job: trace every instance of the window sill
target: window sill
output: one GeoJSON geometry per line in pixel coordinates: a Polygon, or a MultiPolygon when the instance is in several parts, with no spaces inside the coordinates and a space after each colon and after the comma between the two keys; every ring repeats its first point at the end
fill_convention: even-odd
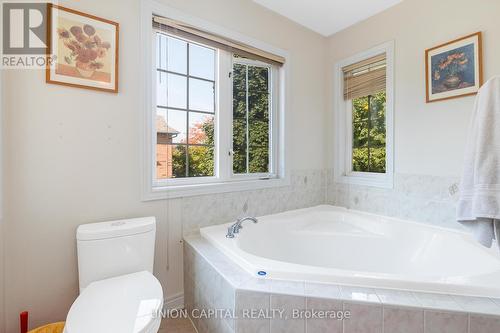
{"type": "Polygon", "coordinates": [[[376,187],[389,189],[393,189],[393,179],[392,174],[386,174],[364,173],[354,173],[356,174],[345,175],[341,175],[337,176],[336,181],[337,183],[354,185],[376,187]]]}
{"type": "Polygon", "coordinates": [[[161,186],[153,187],[143,193],[142,201],[148,201],[169,199],[176,198],[195,196],[211,194],[232,192],[253,190],[289,186],[290,182],[289,177],[284,178],[247,180],[211,183],[188,185],[181,185],[161,186]]]}

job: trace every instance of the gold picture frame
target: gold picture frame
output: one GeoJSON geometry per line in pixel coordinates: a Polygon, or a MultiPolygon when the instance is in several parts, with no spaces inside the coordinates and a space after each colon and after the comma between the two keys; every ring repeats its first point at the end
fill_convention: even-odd
{"type": "Polygon", "coordinates": [[[426,77],[426,102],[428,103],[477,94],[483,83],[482,42],[482,33],[478,32],[473,34],[465,36],[429,49],[425,51],[426,77]]]}
{"type": "Polygon", "coordinates": [[[118,89],[119,39],[119,24],[115,22],[58,5],[48,4],[48,16],[47,35],[48,43],[47,48],[48,58],[52,57],[53,61],[47,61],[46,72],[46,83],[117,93],[118,89]]]}

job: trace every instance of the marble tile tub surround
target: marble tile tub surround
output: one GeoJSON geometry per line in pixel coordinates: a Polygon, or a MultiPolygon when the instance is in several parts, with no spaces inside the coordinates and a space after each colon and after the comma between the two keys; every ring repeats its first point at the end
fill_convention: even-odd
{"type": "Polygon", "coordinates": [[[171,218],[182,221],[183,235],[187,235],[197,231],[203,227],[232,221],[244,215],[259,216],[272,214],[290,210],[315,206],[325,203],[383,215],[391,216],[454,229],[463,229],[455,220],[455,209],[458,198],[459,177],[445,177],[421,175],[395,174],[394,189],[387,189],[365,186],[351,185],[335,183],[332,170],[314,169],[296,170],[291,172],[291,182],[290,186],[249,191],[243,191],[196,196],[170,200],[171,218]]]}
{"type": "Polygon", "coordinates": [[[386,189],[374,187],[336,183],[334,180],[333,171],[329,170],[328,175],[328,184],[327,203],[348,208],[394,217],[400,218],[447,228],[463,230],[462,226],[456,222],[456,204],[458,199],[459,177],[447,177],[423,175],[401,174],[394,174],[394,188],[386,189]]]}
{"type": "Polygon", "coordinates": [[[182,220],[183,234],[189,234],[198,230],[203,227],[232,221],[244,215],[253,216],[259,216],[273,214],[289,210],[310,207],[326,203],[327,181],[327,171],[320,169],[312,170],[295,170],[291,172],[290,181],[290,186],[248,191],[244,191],[197,196],[178,199],[178,205],[180,205],[180,213],[178,217],[182,220]]]}
{"type": "Polygon", "coordinates": [[[247,273],[200,236],[193,234],[185,238],[184,248],[185,264],[184,268],[185,290],[185,306],[188,311],[197,308],[229,309],[234,311],[236,318],[208,319],[193,319],[199,333],[252,332],[323,333],[415,333],[493,333],[500,332],[500,300],[484,298],[419,293],[404,291],[366,288],[300,281],[285,281],[258,279],[247,273]],[[288,310],[295,308],[310,310],[340,310],[349,311],[351,317],[342,321],[329,319],[298,319],[291,321],[270,318],[248,319],[237,315],[244,309],[264,310],[273,308],[288,310]]]}

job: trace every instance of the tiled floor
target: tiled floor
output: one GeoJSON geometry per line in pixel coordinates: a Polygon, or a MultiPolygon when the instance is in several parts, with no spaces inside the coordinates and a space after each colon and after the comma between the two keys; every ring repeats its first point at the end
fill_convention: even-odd
{"type": "Polygon", "coordinates": [[[158,333],[196,333],[196,331],[189,320],[190,319],[167,319],[162,322],[161,328],[158,333]]]}

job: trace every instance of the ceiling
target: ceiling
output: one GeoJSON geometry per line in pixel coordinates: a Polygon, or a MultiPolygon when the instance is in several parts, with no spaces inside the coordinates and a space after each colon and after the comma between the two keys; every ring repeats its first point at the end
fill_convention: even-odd
{"type": "Polygon", "coordinates": [[[403,0],[252,0],[255,2],[308,28],[325,36],[329,36],[401,2],[403,0]]]}

